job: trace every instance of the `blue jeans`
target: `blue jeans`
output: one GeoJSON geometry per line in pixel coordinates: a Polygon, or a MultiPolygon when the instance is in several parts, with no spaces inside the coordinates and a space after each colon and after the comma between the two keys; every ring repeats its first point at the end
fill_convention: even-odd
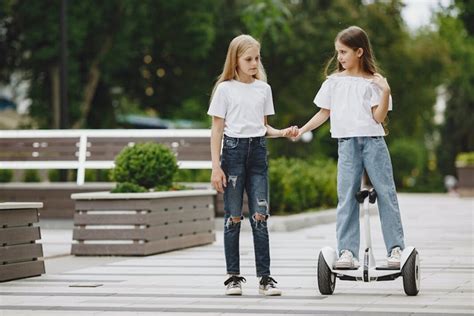
{"type": "Polygon", "coordinates": [[[269,239],[266,219],[269,213],[268,182],[268,165],[266,143],[265,137],[241,138],[235,138],[224,135],[224,139],[221,160],[221,166],[227,178],[227,185],[224,192],[224,209],[225,213],[224,242],[227,274],[240,274],[240,263],[239,240],[241,223],[232,221],[232,218],[243,218],[242,211],[244,188],[247,193],[250,219],[252,229],[256,264],[256,272],[258,277],[270,275],[269,239]],[[266,220],[256,220],[256,213],[263,215],[266,220]]]}
{"type": "Polygon", "coordinates": [[[377,201],[384,240],[388,256],[393,248],[397,246],[404,250],[404,237],[399,208],[393,176],[392,166],[387,146],[382,136],[373,137],[338,138],[338,164],[337,187],[338,200],[336,225],[338,245],[338,254],[343,250],[350,250],[358,259],[360,243],[359,205],[355,198],[355,193],[360,190],[362,173],[365,168],[372,184],[377,192],[377,201]]]}

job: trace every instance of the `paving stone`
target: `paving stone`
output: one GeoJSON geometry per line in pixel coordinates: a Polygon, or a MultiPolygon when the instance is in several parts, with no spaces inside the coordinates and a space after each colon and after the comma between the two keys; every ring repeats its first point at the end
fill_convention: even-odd
{"type": "MultiPolygon", "coordinates": [[[[335,222],[326,222],[310,227],[297,221],[306,221],[315,214],[295,216],[289,218],[273,216],[269,220],[275,222],[270,236],[271,248],[272,272],[283,292],[283,297],[265,297],[258,294],[258,280],[255,275],[255,264],[251,232],[244,229],[241,235],[241,271],[248,281],[243,286],[244,296],[230,297],[224,295],[225,266],[222,231],[217,231],[216,242],[209,245],[145,257],[75,257],[69,255],[71,238],[69,229],[47,228],[42,230],[45,253],[46,274],[40,277],[0,283],[0,315],[207,315],[335,315],[472,315],[474,311],[474,268],[473,229],[474,199],[462,199],[442,194],[400,194],[399,199],[407,244],[416,246],[421,256],[421,290],[418,296],[409,297],[404,294],[402,278],[389,282],[363,283],[337,280],[335,294],[330,296],[320,295],[317,287],[316,268],[319,249],[325,246],[335,247],[335,222]],[[98,287],[70,287],[76,284],[102,284],[98,287]]],[[[379,263],[383,264],[386,253],[380,229],[380,222],[376,215],[371,217],[373,249],[379,263]]],[[[334,211],[327,211],[324,218],[334,217],[334,211]]],[[[365,237],[361,236],[361,247],[365,237]]]]}

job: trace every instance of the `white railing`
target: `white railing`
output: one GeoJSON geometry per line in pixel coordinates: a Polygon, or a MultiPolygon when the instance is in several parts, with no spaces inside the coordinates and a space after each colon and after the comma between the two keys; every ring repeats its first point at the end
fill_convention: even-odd
{"type": "MultiPolygon", "coordinates": [[[[84,184],[85,174],[85,169],[109,169],[114,167],[114,161],[101,161],[87,160],[88,137],[101,138],[125,138],[130,139],[129,145],[132,145],[134,138],[194,138],[210,138],[212,132],[208,129],[125,129],[81,130],[0,130],[0,139],[44,138],[77,138],[79,143],[75,144],[78,148],[77,160],[51,161],[44,160],[28,161],[0,161],[0,169],[77,169],[77,184],[80,185],[84,184]]],[[[212,165],[211,161],[191,161],[181,160],[177,162],[180,169],[211,169],[212,165]]]]}

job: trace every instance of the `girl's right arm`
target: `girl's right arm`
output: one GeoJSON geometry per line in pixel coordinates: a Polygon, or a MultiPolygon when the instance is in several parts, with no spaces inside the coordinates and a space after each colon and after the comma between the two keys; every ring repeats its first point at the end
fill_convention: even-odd
{"type": "Polygon", "coordinates": [[[386,78],[377,73],[374,76],[373,82],[379,86],[382,90],[382,96],[379,104],[373,107],[372,110],[374,120],[378,123],[383,123],[387,115],[389,110],[390,94],[390,87],[388,83],[386,78]]]}
{"type": "Polygon", "coordinates": [[[220,165],[220,161],[221,145],[223,136],[224,124],[224,119],[219,117],[213,116],[212,122],[211,137],[211,147],[212,167],[211,182],[213,186],[218,192],[223,193],[226,186],[226,177],[220,165]]]}
{"type": "Polygon", "coordinates": [[[299,133],[297,137],[299,137],[304,133],[310,131],[311,131],[317,128],[325,122],[326,122],[330,115],[330,110],[328,109],[321,108],[304,126],[299,129],[299,133]]]}

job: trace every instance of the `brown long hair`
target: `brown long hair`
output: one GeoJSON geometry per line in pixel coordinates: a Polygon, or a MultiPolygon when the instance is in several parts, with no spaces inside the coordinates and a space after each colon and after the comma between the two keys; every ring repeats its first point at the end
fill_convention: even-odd
{"type": "MultiPolygon", "coordinates": [[[[372,75],[381,71],[377,65],[367,33],[361,28],[357,26],[351,26],[338,33],[335,39],[335,42],[339,41],[341,43],[349,47],[355,51],[360,48],[363,49],[363,54],[360,60],[360,65],[363,71],[372,75]]],[[[325,76],[328,76],[328,71],[335,60],[336,62],[331,72],[332,73],[342,72],[344,69],[341,63],[337,59],[337,51],[327,63],[325,69],[325,76]]],[[[389,132],[387,125],[389,121],[388,116],[386,116],[385,120],[381,123],[387,136],[389,132]]]]}
{"type": "MultiPolygon", "coordinates": [[[[372,74],[372,75],[380,71],[376,63],[375,59],[369,39],[367,33],[361,28],[357,26],[351,26],[343,30],[338,33],[335,39],[335,42],[339,41],[341,43],[349,47],[355,51],[360,48],[364,51],[360,61],[362,70],[367,73],[372,74]]],[[[331,68],[334,61],[336,61],[331,72],[332,73],[340,72],[344,70],[341,64],[337,59],[337,51],[327,63],[325,69],[325,74],[327,77],[329,68],[331,68]]]]}
{"type": "MultiPolygon", "coordinates": [[[[246,34],[243,34],[236,37],[230,42],[227,53],[222,73],[218,77],[218,78],[212,90],[211,101],[218,84],[222,82],[235,79],[235,80],[239,80],[238,71],[237,73],[238,58],[242,56],[247,49],[251,47],[256,47],[260,50],[260,43],[256,39],[251,36],[246,34]]],[[[260,57],[257,73],[256,73],[253,78],[266,82],[267,80],[266,74],[260,57]]]]}

